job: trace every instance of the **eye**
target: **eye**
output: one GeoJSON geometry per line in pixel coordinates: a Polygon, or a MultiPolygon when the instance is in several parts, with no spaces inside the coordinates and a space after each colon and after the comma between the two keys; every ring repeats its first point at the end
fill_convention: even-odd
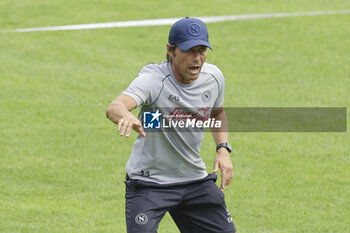
{"type": "Polygon", "coordinates": [[[206,47],[201,47],[199,50],[200,53],[202,53],[206,51],[206,47]]]}

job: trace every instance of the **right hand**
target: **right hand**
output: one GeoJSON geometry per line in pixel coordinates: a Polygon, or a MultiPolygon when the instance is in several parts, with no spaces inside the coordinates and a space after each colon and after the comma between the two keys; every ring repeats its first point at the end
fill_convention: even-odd
{"type": "Polygon", "coordinates": [[[131,134],[133,128],[136,132],[140,133],[141,136],[145,137],[146,135],[146,134],[143,129],[141,121],[137,119],[134,115],[130,114],[132,115],[125,116],[120,119],[118,123],[117,130],[120,131],[120,135],[123,136],[125,136],[127,139],[131,134]]]}

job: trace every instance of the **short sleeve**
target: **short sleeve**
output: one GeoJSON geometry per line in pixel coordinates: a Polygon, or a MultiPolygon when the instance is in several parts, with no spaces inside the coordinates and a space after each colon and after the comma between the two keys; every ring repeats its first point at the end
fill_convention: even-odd
{"type": "Polygon", "coordinates": [[[122,92],[122,93],[131,97],[135,100],[138,106],[144,105],[148,102],[151,95],[151,90],[149,86],[150,80],[147,80],[147,78],[141,75],[138,76],[138,77],[134,79],[127,89],[122,92]]]}
{"type": "Polygon", "coordinates": [[[214,110],[219,109],[222,105],[223,107],[224,101],[224,97],[225,81],[223,73],[217,67],[217,72],[215,72],[214,77],[215,77],[218,84],[218,95],[214,103],[213,108],[214,110]]]}
{"type": "Polygon", "coordinates": [[[130,96],[136,101],[138,107],[153,104],[156,99],[161,88],[162,83],[161,80],[164,75],[159,72],[158,68],[155,64],[151,63],[142,68],[138,75],[131,83],[128,88],[121,93],[130,96]]]}

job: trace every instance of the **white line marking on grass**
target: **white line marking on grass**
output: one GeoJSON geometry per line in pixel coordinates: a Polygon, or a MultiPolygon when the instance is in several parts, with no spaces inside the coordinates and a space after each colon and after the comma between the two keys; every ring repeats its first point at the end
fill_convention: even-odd
{"type": "MultiPolygon", "coordinates": [[[[171,25],[181,18],[165,18],[163,19],[157,19],[143,20],[129,21],[111,22],[105,23],[83,24],[76,25],[54,26],[47,27],[29,28],[6,30],[2,30],[1,32],[29,32],[50,31],[73,30],[85,30],[89,29],[112,28],[133,27],[154,26],[158,26],[171,25]]],[[[212,23],[228,21],[245,20],[253,19],[274,18],[305,16],[333,15],[338,14],[350,14],[350,10],[345,10],[341,11],[331,11],[309,12],[280,13],[262,14],[231,15],[213,16],[195,17],[202,20],[206,23],[212,23]]]]}

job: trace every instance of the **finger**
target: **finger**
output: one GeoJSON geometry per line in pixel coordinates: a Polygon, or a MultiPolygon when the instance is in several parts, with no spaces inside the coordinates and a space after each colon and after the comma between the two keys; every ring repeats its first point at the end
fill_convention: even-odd
{"type": "Polygon", "coordinates": [[[233,179],[233,176],[231,174],[230,177],[229,177],[227,185],[230,185],[233,179]]]}
{"type": "Polygon", "coordinates": [[[120,135],[123,136],[124,136],[126,128],[128,127],[128,122],[126,122],[122,125],[121,130],[121,131],[120,135]]]}
{"type": "Polygon", "coordinates": [[[228,176],[228,177],[226,181],[225,187],[226,187],[230,185],[232,180],[232,176],[228,176]]]}
{"type": "Polygon", "coordinates": [[[221,169],[221,188],[222,190],[226,187],[227,183],[227,178],[228,180],[226,169],[221,169]]]}
{"type": "Polygon", "coordinates": [[[225,189],[225,185],[223,184],[223,180],[221,181],[220,190],[223,191],[225,189]]]}
{"type": "Polygon", "coordinates": [[[121,120],[123,119],[119,120],[117,129],[119,132],[122,124],[123,124],[123,120],[121,120]]]}
{"type": "Polygon", "coordinates": [[[233,179],[233,170],[228,173],[230,174],[229,177],[227,185],[231,184],[231,183],[233,179]]]}
{"type": "Polygon", "coordinates": [[[229,169],[225,169],[224,176],[225,176],[224,181],[225,181],[224,185],[225,187],[229,185],[232,179],[232,174],[230,170],[229,169]]]}
{"type": "Polygon", "coordinates": [[[219,164],[215,159],[214,164],[213,173],[216,173],[217,172],[219,167],[219,164]]]}
{"type": "Polygon", "coordinates": [[[130,123],[126,129],[126,132],[125,137],[129,138],[128,137],[130,136],[133,129],[132,127],[132,123],[131,125],[130,123]]]}

